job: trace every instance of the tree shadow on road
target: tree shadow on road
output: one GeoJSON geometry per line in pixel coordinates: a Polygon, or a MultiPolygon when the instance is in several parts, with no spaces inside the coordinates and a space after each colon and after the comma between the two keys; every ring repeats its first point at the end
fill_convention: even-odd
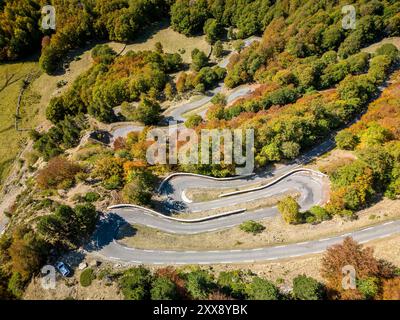
{"type": "MultiPolygon", "coordinates": [[[[119,231],[123,226],[129,225],[129,223],[121,217],[114,213],[110,213],[102,218],[98,223],[96,230],[88,243],[84,247],[85,250],[89,252],[98,251],[100,250],[112,242],[118,237],[119,231]]],[[[133,229],[130,233],[134,233],[133,229]]],[[[128,228],[125,230],[129,232],[128,228]]]]}

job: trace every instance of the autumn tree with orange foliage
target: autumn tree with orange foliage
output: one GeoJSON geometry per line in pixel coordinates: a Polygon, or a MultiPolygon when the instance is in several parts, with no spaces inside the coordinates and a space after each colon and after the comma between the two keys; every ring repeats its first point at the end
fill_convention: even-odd
{"type": "Polygon", "coordinates": [[[114,141],[113,146],[114,150],[116,151],[124,149],[126,149],[126,141],[123,137],[119,137],[114,141]]]}
{"type": "Polygon", "coordinates": [[[59,188],[65,188],[71,186],[74,182],[74,178],[77,173],[81,171],[80,166],[73,162],[68,160],[63,157],[57,157],[52,159],[51,159],[45,168],[39,171],[36,180],[39,187],[43,189],[54,187],[59,188]]]}
{"type": "Polygon", "coordinates": [[[373,254],[374,252],[372,248],[368,247],[364,248],[350,237],[344,239],[343,244],[338,244],[328,248],[322,260],[321,276],[326,280],[328,290],[328,294],[331,299],[363,299],[362,293],[357,289],[353,289],[345,290],[342,285],[343,275],[342,269],[346,266],[351,266],[355,268],[357,281],[372,277],[379,279],[392,278],[394,273],[394,267],[388,263],[384,261],[376,259],[373,254]]]}
{"type": "Polygon", "coordinates": [[[18,272],[24,279],[28,279],[31,275],[39,269],[43,262],[45,250],[45,246],[43,242],[35,236],[34,232],[30,228],[22,227],[15,230],[12,236],[12,243],[8,249],[8,253],[10,258],[11,266],[11,270],[14,272],[18,272]]]}
{"type": "Polygon", "coordinates": [[[383,283],[383,292],[382,299],[385,300],[400,300],[400,277],[396,277],[396,278],[385,280],[383,283]]]}

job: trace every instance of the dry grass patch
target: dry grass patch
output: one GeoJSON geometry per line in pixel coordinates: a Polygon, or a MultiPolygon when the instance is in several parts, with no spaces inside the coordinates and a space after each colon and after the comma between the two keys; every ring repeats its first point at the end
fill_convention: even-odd
{"type": "MultiPolygon", "coordinates": [[[[30,72],[36,73],[40,71],[36,62],[21,62],[19,63],[0,64],[0,186],[9,173],[11,166],[20,150],[21,146],[25,144],[27,137],[27,132],[20,132],[16,131],[14,126],[15,122],[15,115],[18,98],[23,81],[30,72]]],[[[38,105],[39,93],[30,85],[25,91],[21,102],[20,117],[21,115],[20,128],[30,128],[36,124],[40,123],[39,109],[38,105]]]]}
{"type": "MultiPolygon", "coordinates": [[[[135,42],[126,46],[125,52],[130,50],[137,51],[154,50],[155,44],[159,41],[163,46],[165,53],[181,53],[184,62],[189,63],[191,62],[191,53],[193,49],[197,48],[203,51],[207,54],[210,52],[211,48],[209,44],[205,41],[205,36],[187,37],[175,31],[164,22],[155,23],[153,27],[149,29],[150,30],[134,41],[135,42]]],[[[123,44],[115,42],[110,42],[109,44],[116,52],[120,52],[124,46],[123,44]]]]}

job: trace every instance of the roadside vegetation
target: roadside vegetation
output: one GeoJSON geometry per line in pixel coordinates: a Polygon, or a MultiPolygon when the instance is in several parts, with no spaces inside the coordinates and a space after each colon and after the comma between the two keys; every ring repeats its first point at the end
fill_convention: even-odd
{"type": "Polygon", "coordinates": [[[345,214],[359,210],[379,200],[384,196],[395,200],[400,194],[399,165],[400,143],[398,131],[399,117],[399,106],[400,102],[399,95],[400,73],[396,72],[391,79],[391,84],[386,88],[378,99],[369,105],[368,112],[362,116],[361,120],[349,128],[338,133],[336,141],[339,148],[352,151],[355,155],[356,159],[347,163],[341,163],[333,164],[325,169],[330,176],[333,188],[331,196],[331,202],[328,208],[333,212],[341,212],[345,214]]]}
{"type": "MultiPolygon", "coordinates": [[[[184,300],[188,299],[231,300],[239,299],[252,300],[394,300],[399,299],[400,286],[399,275],[399,269],[386,261],[375,259],[373,249],[360,245],[351,238],[346,238],[342,243],[331,247],[323,254],[321,268],[322,281],[305,275],[300,272],[290,283],[283,287],[281,281],[272,281],[256,274],[251,270],[232,270],[216,272],[208,268],[201,268],[196,266],[159,268],[153,271],[143,266],[134,267],[121,271],[110,271],[100,272],[97,278],[104,273],[111,281],[116,283],[124,298],[128,300],[184,300]],[[344,289],[342,285],[342,267],[352,265],[356,270],[356,289],[344,289]]],[[[93,270],[87,269],[81,273],[81,280],[83,274],[91,275],[93,270]]]]}

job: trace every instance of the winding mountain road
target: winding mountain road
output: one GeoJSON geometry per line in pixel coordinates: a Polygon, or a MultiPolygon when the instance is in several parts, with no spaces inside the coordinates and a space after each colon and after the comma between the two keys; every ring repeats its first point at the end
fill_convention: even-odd
{"type": "MultiPolygon", "coordinates": [[[[112,208],[102,220],[86,250],[100,255],[108,259],[129,264],[183,264],[248,263],[296,257],[323,252],[327,247],[340,242],[346,237],[350,236],[362,243],[400,233],[400,221],[392,221],[344,234],[305,242],[251,249],[236,250],[204,251],[144,250],[124,246],[115,239],[122,224],[139,224],[170,233],[189,235],[226,229],[236,226],[247,220],[262,220],[279,214],[276,207],[264,208],[252,211],[245,210],[220,216],[216,216],[200,222],[188,221],[181,221],[142,207],[131,207],[122,205],[112,208]]],[[[324,200],[323,190],[324,178],[322,174],[299,169],[303,165],[332,149],[335,144],[332,136],[291,163],[264,173],[232,179],[218,179],[185,174],[177,175],[165,180],[160,187],[159,192],[168,198],[168,203],[180,204],[175,210],[188,213],[232,207],[245,207],[246,202],[252,202],[258,199],[279,195],[289,191],[294,191],[300,194],[299,203],[303,211],[314,205],[322,204],[324,200]],[[225,189],[240,188],[245,190],[237,194],[205,202],[193,202],[187,199],[185,191],[191,188],[200,188],[225,189]],[[255,185],[267,185],[256,190],[248,189],[255,185]]],[[[201,108],[197,113],[204,116],[207,109],[202,110],[211,100],[214,95],[225,90],[222,82],[219,86],[198,100],[180,105],[166,111],[164,115],[167,119],[181,123],[185,120],[183,114],[201,108]]],[[[250,86],[242,86],[227,93],[228,103],[247,95],[252,91],[250,86]]],[[[131,131],[141,131],[142,127],[129,125],[114,132],[114,137],[125,136],[131,131]]],[[[230,55],[218,64],[225,68],[229,62],[230,55]]],[[[251,38],[245,41],[246,47],[259,38],[251,38]]]]}
{"type": "Polygon", "coordinates": [[[109,259],[129,264],[162,264],[166,265],[189,264],[218,264],[241,263],[250,263],[264,261],[293,258],[322,252],[332,245],[342,242],[344,238],[350,236],[360,243],[364,243],[396,234],[400,232],[400,221],[391,221],[380,225],[366,228],[353,232],[327,238],[305,242],[261,248],[237,250],[209,251],[199,251],[145,250],[132,248],[121,245],[118,241],[113,238],[114,229],[110,223],[107,229],[103,224],[102,234],[107,233],[109,237],[107,239],[103,238],[96,243],[92,245],[86,250],[97,250],[98,253],[109,259]]]}

